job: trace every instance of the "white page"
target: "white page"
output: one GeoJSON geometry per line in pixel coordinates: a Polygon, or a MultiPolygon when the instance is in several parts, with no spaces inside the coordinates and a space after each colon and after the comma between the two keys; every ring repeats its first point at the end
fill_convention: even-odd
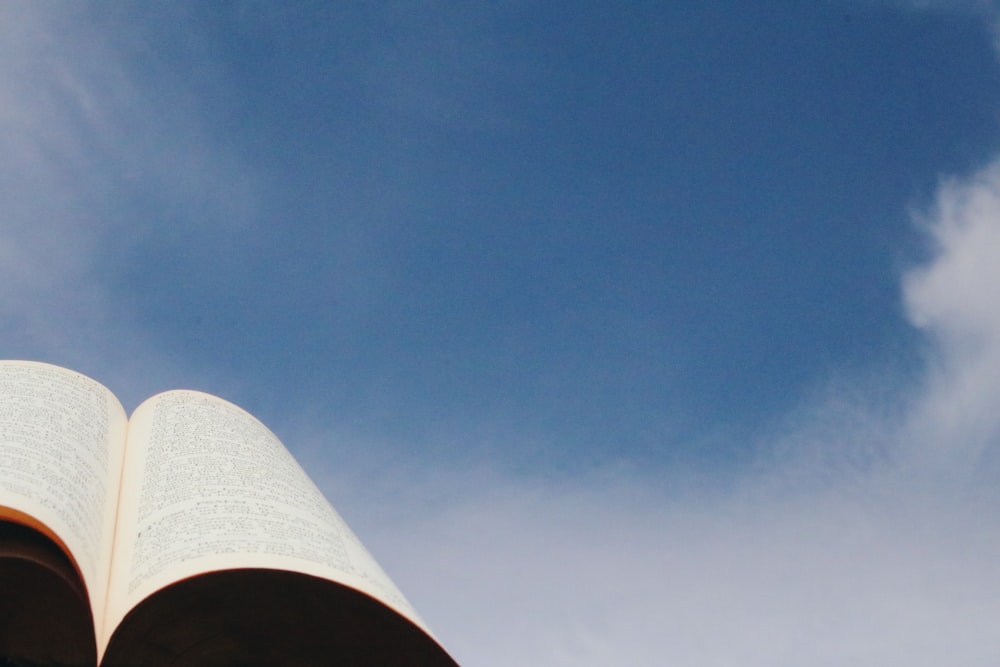
{"type": "Polygon", "coordinates": [[[78,373],[44,363],[19,361],[0,361],[0,506],[20,511],[37,521],[36,527],[47,528],[68,548],[83,577],[98,622],[105,604],[126,425],[126,415],[120,403],[105,387],[78,373]]]}
{"type": "Polygon", "coordinates": [[[370,594],[423,628],[415,612],[281,443],[265,426],[241,409],[216,397],[192,391],[172,391],[153,397],[139,407],[131,419],[112,583],[105,641],[130,608],[160,588],[191,575],[223,569],[248,567],[290,570],[333,580],[370,594]]]}

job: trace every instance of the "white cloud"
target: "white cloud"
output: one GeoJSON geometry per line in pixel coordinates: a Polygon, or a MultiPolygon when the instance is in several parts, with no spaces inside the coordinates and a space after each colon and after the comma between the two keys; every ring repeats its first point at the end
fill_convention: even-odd
{"type": "Polygon", "coordinates": [[[634,480],[580,480],[568,487],[550,483],[501,482],[479,478],[481,491],[450,508],[401,524],[382,523],[364,536],[461,664],[487,667],[512,664],[677,666],[870,665],[993,665],[1000,651],[1000,577],[994,568],[1000,533],[992,516],[974,513],[971,505],[938,498],[913,505],[908,495],[887,495],[876,485],[824,493],[706,495],[682,497],[656,492],[634,480]]]}
{"type": "MultiPolygon", "coordinates": [[[[462,665],[482,667],[510,664],[680,666],[834,665],[993,666],[1000,657],[1000,536],[998,468],[986,465],[1000,435],[1000,234],[1000,166],[991,166],[967,178],[943,182],[934,206],[919,221],[932,243],[930,256],[903,277],[903,298],[910,320],[928,334],[927,368],[914,385],[895,377],[879,383],[837,384],[815,404],[790,417],[785,431],[771,439],[768,462],[727,489],[621,471],[560,481],[515,479],[479,471],[400,474],[392,489],[365,490],[407,510],[367,505],[358,523],[362,536],[462,665]]],[[[358,485],[345,470],[324,485],[349,506],[357,500],[358,485]]]]}
{"type": "Polygon", "coordinates": [[[941,186],[934,209],[923,222],[933,243],[933,260],[904,277],[904,295],[907,312],[914,325],[924,330],[935,344],[923,396],[914,418],[914,436],[940,464],[943,459],[966,466],[979,464],[995,445],[1000,428],[1000,303],[995,294],[1000,282],[1000,166],[995,163],[966,180],[951,179],[941,186]]]}

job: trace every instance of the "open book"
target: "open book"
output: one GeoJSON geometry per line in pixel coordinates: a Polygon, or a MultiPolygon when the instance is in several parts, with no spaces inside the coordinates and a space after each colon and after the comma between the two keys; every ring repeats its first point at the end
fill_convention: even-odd
{"type": "Polygon", "coordinates": [[[195,391],[169,391],[146,400],[128,419],[119,401],[102,385],[73,371],[38,362],[0,361],[0,664],[37,665],[359,665],[456,666],[411,607],[277,438],[250,414],[219,398],[195,391]]]}

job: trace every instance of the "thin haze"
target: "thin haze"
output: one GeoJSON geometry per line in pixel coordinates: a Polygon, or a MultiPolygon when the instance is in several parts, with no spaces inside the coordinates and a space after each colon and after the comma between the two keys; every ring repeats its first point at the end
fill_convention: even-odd
{"type": "Polygon", "coordinates": [[[268,4],[3,3],[0,15],[0,355],[69,365],[107,384],[129,408],[156,391],[182,386],[215,392],[259,414],[288,444],[461,664],[478,665],[995,665],[1000,659],[1000,299],[1000,91],[994,2],[799,2],[754,2],[752,7],[501,3],[268,4]]]}

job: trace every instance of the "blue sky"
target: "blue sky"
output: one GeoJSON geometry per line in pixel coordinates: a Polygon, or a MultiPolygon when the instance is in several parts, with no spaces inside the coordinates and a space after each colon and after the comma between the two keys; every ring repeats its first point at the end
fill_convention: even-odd
{"type": "Polygon", "coordinates": [[[216,393],[252,411],[283,438],[462,665],[995,664],[1000,655],[1000,531],[994,487],[1000,473],[1000,311],[991,293],[1000,276],[1000,79],[996,2],[785,2],[490,3],[3,3],[0,14],[0,355],[68,365],[105,383],[131,408],[156,391],[186,386],[216,393]]]}

